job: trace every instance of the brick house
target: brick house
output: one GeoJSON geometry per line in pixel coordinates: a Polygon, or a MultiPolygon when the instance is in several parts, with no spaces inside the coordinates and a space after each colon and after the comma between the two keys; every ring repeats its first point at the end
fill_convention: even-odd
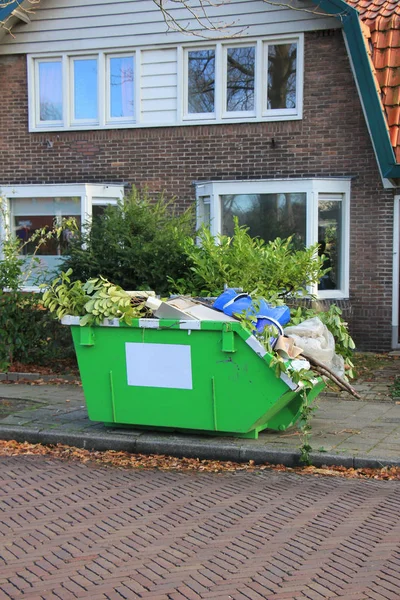
{"type": "MultiPolygon", "coordinates": [[[[250,226],[251,232],[267,239],[294,234],[301,243],[322,243],[329,252],[333,272],[315,291],[323,299],[351,306],[350,325],[359,349],[386,350],[399,347],[399,207],[400,163],[399,106],[399,7],[389,0],[326,0],[314,1],[292,0],[293,8],[257,0],[240,0],[209,7],[210,20],[218,25],[199,37],[168,26],[153,0],[80,1],[72,6],[64,0],[40,0],[32,12],[24,12],[16,1],[0,10],[0,85],[2,101],[0,107],[0,190],[9,201],[11,225],[18,235],[53,221],[54,217],[74,215],[82,222],[118,199],[131,184],[176,196],[179,208],[196,203],[199,222],[209,222],[213,232],[231,232],[234,215],[250,226]]],[[[199,26],[187,11],[175,6],[170,9],[175,24],[194,29],[199,26]]],[[[42,259],[50,264],[58,259],[56,250],[42,259]]]]}

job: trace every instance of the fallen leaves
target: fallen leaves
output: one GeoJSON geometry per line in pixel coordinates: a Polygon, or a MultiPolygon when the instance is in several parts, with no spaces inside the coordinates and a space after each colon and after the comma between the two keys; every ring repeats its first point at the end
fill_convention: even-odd
{"type": "Polygon", "coordinates": [[[1,380],[1,384],[14,385],[22,384],[27,385],[37,386],[46,385],[71,385],[82,386],[80,379],[69,379],[57,377],[46,376],[46,379],[40,378],[33,380],[21,377],[17,380],[1,380]]]}
{"type": "Polygon", "coordinates": [[[268,470],[320,476],[330,476],[354,479],[400,480],[400,467],[384,467],[380,469],[355,469],[338,466],[308,467],[288,468],[283,465],[257,464],[252,460],[246,463],[239,463],[228,461],[205,460],[185,458],[179,458],[163,455],[150,455],[132,454],[121,451],[91,451],[61,444],[47,446],[40,444],[20,443],[14,440],[8,441],[0,441],[0,456],[6,457],[23,456],[47,456],[58,459],[79,461],[83,463],[93,462],[98,464],[109,465],[119,468],[157,469],[167,471],[199,472],[218,473],[243,471],[254,472],[268,470]]]}

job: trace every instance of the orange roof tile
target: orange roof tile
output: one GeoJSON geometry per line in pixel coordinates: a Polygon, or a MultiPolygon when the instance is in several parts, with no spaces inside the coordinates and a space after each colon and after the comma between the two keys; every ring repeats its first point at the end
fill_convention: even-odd
{"type": "Polygon", "coordinates": [[[373,70],[379,87],[382,103],[386,113],[390,137],[395,151],[397,163],[400,163],[400,4],[399,0],[346,0],[348,4],[357,9],[363,24],[368,26],[370,34],[367,35],[369,43],[372,47],[370,53],[373,65],[373,70]]]}

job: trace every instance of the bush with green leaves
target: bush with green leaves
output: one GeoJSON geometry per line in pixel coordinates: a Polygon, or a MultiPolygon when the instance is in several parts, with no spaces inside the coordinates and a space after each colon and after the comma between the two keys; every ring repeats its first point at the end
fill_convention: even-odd
{"type": "Polygon", "coordinates": [[[162,195],[154,202],[147,192],[140,193],[133,188],[133,192],[116,206],[108,206],[101,217],[93,218],[92,223],[87,225],[83,234],[75,238],[69,249],[69,255],[62,267],[63,271],[73,269],[73,278],[83,281],[101,276],[128,290],[155,290],[158,294],[165,295],[169,290],[168,275],[174,279],[185,278],[188,272],[187,261],[183,241],[193,234],[193,211],[187,211],[182,214],[175,214],[173,203],[166,201],[162,195]]]}
{"type": "Polygon", "coordinates": [[[38,263],[37,253],[41,245],[46,243],[50,238],[60,236],[64,226],[71,227],[71,223],[61,225],[49,230],[45,228],[36,231],[29,240],[30,245],[34,245],[34,252],[29,256],[23,256],[23,248],[28,242],[23,243],[11,234],[8,224],[8,217],[4,203],[0,198],[0,219],[3,225],[3,234],[0,239],[1,254],[0,269],[0,369],[6,371],[15,362],[20,362],[24,364],[46,364],[50,366],[52,362],[61,358],[70,358],[74,356],[70,331],[54,322],[43,308],[41,301],[41,294],[21,291],[28,280],[34,279],[38,263]]]}
{"type": "Polygon", "coordinates": [[[287,296],[301,296],[307,293],[307,287],[317,283],[326,271],[323,265],[323,257],[318,255],[318,246],[314,245],[308,248],[298,249],[294,246],[290,237],[285,240],[278,238],[267,243],[260,238],[254,238],[249,235],[247,227],[239,225],[235,218],[233,237],[221,234],[214,237],[206,226],[198,231],[198,244],[191,238],[185,240],[184,246],[190,270],[189,277],[177,279],[170,277],[172,287],[180,294],[191,294],[197,296],[215,296],[221,293],[225,285],[229,287],[240,288],[277,304],[282,303],[287,296]]]}

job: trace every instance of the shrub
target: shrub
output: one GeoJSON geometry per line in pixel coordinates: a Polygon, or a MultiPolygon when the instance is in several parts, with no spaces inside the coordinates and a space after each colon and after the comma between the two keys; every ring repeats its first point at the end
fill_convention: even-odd
{"type": "Polygon", "coordinates": [[[199,242],[197,246],[193,239],[185,240],[185,249],[190,270],[190,276],[184,279],[170,281],[177,293],[203,296],[220,294],[226,284],[229,287],[238,287],[274,302],[282,302],[287,295],[298,296],[307,293],[307,286],[317,283],[325,271],[323,267],[323,257],[318,256],[317,245],[302,249],[296,249],[291,238],[284,240],[277,238],[273,241],[266,243],[260,238],[252,238],[248,233],[248,228],[239,225],[235,218],[233,237],[219,234],[216,239],[205,226],[198,231],[199,242]]]}
{"type": "Polygon", "coordinates": [[[132,193],[116,206],[108,206],[101,217],[94,218],[92,224],[87,226],[85,232],[74,240],[69,250],[69,255],[62,266],[63,272],[72,268],[73,278],[84,281],[101,276],[112,281],[126,290],[146,290],[151,289],[162,295],[167,294],[169,286],[168,275],[174,279],[184,278],[189,273],[183,243],[185,238],[190,237],[193,231],[193,215],[191,210],[179,215],[174,213],[172,203],[166,201],[162,195],[153,203],[147,192],[140,193],[134,188],[132,193]]]}
{"type": "MultiPolygon", "coordinates": [[[[3,203],[0,198],[0,217],[3,221],[4,227],[4,234],[0,241],[2,253],[0,264],[0,370],[7,370],[13,362],[48,364],[60,358],[69,358],[73,356],[71,335],[68,328],[62,328],[60,324],[53,321],[48,313],[42,309],[41,294],[37,293],[27,293],[22,291],[23,286],[35,271],[37,261],[35,255],[41,244],[46,242],[50,237],[60,235],[62,228],[58,227],[50,231],[42,230],[36,232],[28,243],[34,243],[36,249],[33,255],[29,257],[21,257],[23,244],[11,235],[7,225],[7,215],[3,203]]],[[[72,226],[69,221],[67,226],[72,226]]]]}

